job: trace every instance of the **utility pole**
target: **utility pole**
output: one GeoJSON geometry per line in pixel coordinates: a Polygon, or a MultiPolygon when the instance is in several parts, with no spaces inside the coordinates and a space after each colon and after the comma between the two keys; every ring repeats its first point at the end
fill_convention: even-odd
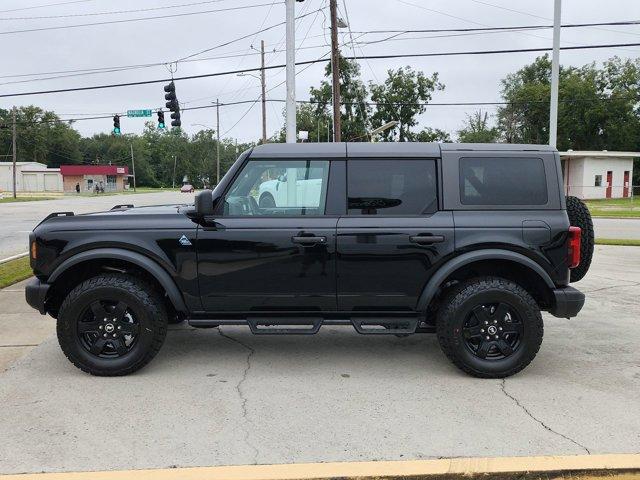
{"type": "Polygon", "coordinates": [[[175,188],[175,179],[177,163],[177,156],[175,155],[173,155],[174,161],[174,165],[172,181],[172,188],[176,189],[175,188]]]}
{"type": "Polygon", "coordinates": [[[216,114],[217,122],[216,131],[217,135],[216,150],[216,187],[219,183],[220,179],[220,125],[219,108],[220,104],[219,103],[219,99],[216,99],[216,114]]]}
{"type": "Polygon", "coordinates": [[[135,163],[133,149],[133,145],[131,142],[130,146],[131,156],[132,165],[133,181],[133,189],[135,193],[136,191],[136,182],[135,163]]]}
{"type": "Polygon", "coordinates": [[[337,0],[330,0],[331,32],[331,46],[333,97],[333,112],[334,134],[334,142],[341,142],[341,125],[340,108],[341,102],[339,77],[340,73],[339,59],[338,38],[337,0]]]}
{"type": "Polygon", "coordinates": [[[553,40],[552,68],[551,79],[551,96],[549,128],[549,145],[555,148],[557,144],[558,102],[559,102],[559,67],[560,45],[561,21],[561,0],[554,0],[554,17],[553,40]]]}
{"type": "Polygon", "coordinates": [[[264,40],[261,40],[261,69],[262,107],[262,142],[263,144],[267,143],[267,135],[266,112],[266,86],[265,63],[265,44],[264,40]]]}
{"type": "Polygon", "coordinates": [[[12,151],[13,173],[13,198],[15,199],[17,196],[17,175],[16,171],[17,163],[17,156],[16,147],[17,141],[16,118],[16,107],[14,106],[12,110],[12,151]]]}
{"type": "Polygon", "coordinates": [[[295,80],[296,71],[295,66],[295,4],[296,0],[286,0],[286,88],[287,92],[286,103],[286,143],[296,143],[296,103],[295,80]]]}

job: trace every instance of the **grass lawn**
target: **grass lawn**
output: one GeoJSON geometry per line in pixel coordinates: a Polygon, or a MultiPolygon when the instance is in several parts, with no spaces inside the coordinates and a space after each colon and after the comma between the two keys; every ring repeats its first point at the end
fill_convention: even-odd
{"type": "Polygon", "coordinates": [[[599,245],[605,245],[628,246],[640,246],[640,240],[636,239],[614,239],[600,238],[596,238],[595,243],[599,245]]]}
{"type": "Polygon", "coordinates": [[[586,203],[593,217],[615,217],[636,218],[640,218],[640,197],[634,197],[633,199],[629,198],[623,199],[609,199],[587,200],[586,203]]]}
{"type": "Polygon", "coordinates": [[[51,199],[61,198],[63,197],[56,197],[34,196],[27,196],[23,197],[21,196],[14,198],[11,196],[5,196],[4,198],[0,198],[0,203],[28,202],[30,201],[53,200],[51,199]]]}
{"type": "Polygon", "coordinates": [[[0,264],[0,288],[3,288],[28,278],[33,275],[29,262],[30,260],[28,256],[0,264]]]}

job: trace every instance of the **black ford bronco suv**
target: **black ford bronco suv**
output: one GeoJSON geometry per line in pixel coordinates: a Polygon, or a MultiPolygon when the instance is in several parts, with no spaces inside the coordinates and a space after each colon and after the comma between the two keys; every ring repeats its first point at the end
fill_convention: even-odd
{"type": "Polygon", "coordinates": [[[30,235],[31,264],[36,277],[26,288],[27,303],[57,319],[57,334],[62,351],[75,366],[94,375],[124,375],[142,368],[158,353],[167,333],[167,324],[188,321],[191,326],[204,328],[246,324],[254,334],[314,334],[324,325],[352,325],[360,334],[389,334],[436,333],[443,351],[457,367],[474,376],[494,378],[512,375],[532,362],[543,339],[542,309],[557,317],[575,317],[584,305],[584,294],[568,285],[586,274],[593,250],[593,230],[589,212],[579,199],[564,196],[559,154],[552,148],[530,145],[385,143],[329,143],[321,144],[265,144],[243,153],[214,190],[198,193],[194,205],[172,205],[136,208],[121,204],[106,212],[80,215],[67,212],[51,214],[30,235]]]}

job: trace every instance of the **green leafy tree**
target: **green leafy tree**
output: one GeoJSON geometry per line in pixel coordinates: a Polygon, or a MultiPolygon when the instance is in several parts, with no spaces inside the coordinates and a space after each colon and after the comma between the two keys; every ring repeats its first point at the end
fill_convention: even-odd
{"type": "Polygon", "coordinates": [[[463,128],[457,132],[458,136],[458,141],[462,143],[492,143],[498,140],[500,133],[498,127],[489,127],[488,113],[480,110],[468,115],[463,128]]]}
{"type": "Polygon", "coordinates": [[[399,122],[397,126],[382,133],[381,137],[386,141],[414,141],[417,135],[412,130],[418,123],[418,116],[426,111],[426,105],[431,99],[435,91],[444,89],[444,85],[439,82],[437,73],[428,76],[409,67],[404,67],[397,70],[389,70],[386,80],[380,85],[370,83],[371,98],[377,105],[375,113],[371,116],[371,127],[375,129],[394,119],[399,122]]]}
{"type": "Polygon", "coordinates": [[[451,138],[449,133],[440,129],[435,129],[428,127],[415,134],[415,141],[420,142],[430,142],[451,143],[451,138]]]}

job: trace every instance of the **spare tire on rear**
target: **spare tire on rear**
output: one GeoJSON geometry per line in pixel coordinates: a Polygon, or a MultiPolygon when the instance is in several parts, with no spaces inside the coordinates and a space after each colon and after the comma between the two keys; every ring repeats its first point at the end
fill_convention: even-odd
{"type": "Polygon", "coordinates": [[[571,226],[576,226],[581,228],[581,257],[580,264],[575,268],[571,270],[570,279],[571,282],[576,282],[582,279],[586,274],[591,264],[594,248],[594,232],[592,219],[588,208],[584,202],[578,198],[573,196],[566,196],[566,203],[567,211],[571,226]]]}

